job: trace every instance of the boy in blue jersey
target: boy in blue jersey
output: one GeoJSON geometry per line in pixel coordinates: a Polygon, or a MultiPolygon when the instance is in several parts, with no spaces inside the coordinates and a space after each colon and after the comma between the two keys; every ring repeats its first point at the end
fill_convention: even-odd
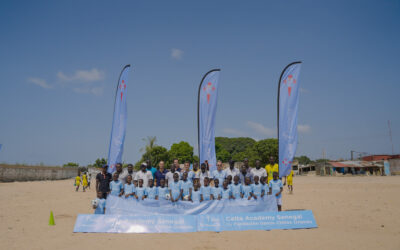
{"type": "MultiPolygon", "coordinates": [[[[250,185],[252,186],[252,191],[254,199],[260,198],[264,196],[264,187],[259,182],[259,176],[255,175],[254,178],[254,184],[250,185]]],[[[265,177],[261,177],[262,179],[265,177]]]]}
{"type": "Polygon", "coordinates": [[[246,185],[242,186],[242,198],[250,200],[252,198],[253,194],[252,190],[251,181],[250,177],[245,177],[244,181],[246,185]]]}
{"type": "Polygon", "coordinates": [[[120,196],[119,197],[123,195],[123,191],[124,191],[122,182],[119,180],[118,179],[119,176],[118,173],[114,173],[113,176],[113,181],[110,182],[110,195],[116,196],[120,196]]]}
{"type": "Polygon", "coordinates": [[[165,200],[168,198],[166,197],[169,192],[168,188],[166,187],[165,186],[165,179],[160,179],[160,185],[161,186],[157,187],[158,198],[161,200],[165,200]]]}
{"type": "Polygon", "coordinates": [[[128,198],[133,197],[133,196],[135,192],[135,188],[133,184],[132,183],[132,176],[130,175],[128,175],[126,179],[126,183],[124,185],[124,192],[125,198],[128,198]]]}
{"type": "Polygon", "coordinates": [[[145,198],[152,200],[158,200],[158,196],[157,189],[154,185],[154,183],[153,179],[149,179],[148,181],[148,185],[145,189],[144,195],[145,193],[145,198]]]}
{"type": "Polygon", "coordinates": [[[103,214],[105,213],[105,209],[106,201],[103,197],[103,193],[101,192],[97,192],[97,196],[96,201],[97,199],[97,205],[93,205],[93,209],[95,209],[94,214],[103,214]]]}
{"type": "Polygon", "coordinates": [[[234,182],[231,186],[231,191],[232,199],[238,199],[242,197],[242,186],[239,182],[239,177],[237,174],[234,178],[234,182]]]}
{"type": "Polygon", "coordinates": [[[136,187],[136,191],[134,197],[138,200],[144,200],[145,198],[145,188],[143,186],[143,179],[139,179],[138,182],[138,187],[136,187]]]}
{"type": "Polygon", "coordinates": [[[260,183],[264,192],[264,195],[267,195],[269,191],[269,188],[267,184],[266,183],[267,177],[261,177],[260,179],[260,183]]]}
{"type": "Polygon", "coordinates": [[[193,190],[192,190],[190,199],[192,202],[196,202],[197,203],[201,201],[200,183],[200,182],[198,178],[195,178],[193,182],[194,182],[193,190]]]}
{"type": "Polygon", "coordinates": [[[224,180],[223,185],[221,196],[222,199],[224,200],[228,200],[232,198],[231,191],[228,185],[228,180],[224,180]]]}
{"type": "Polygon", "coordinates": [[[183,191],[182,196],[183,200],[188,201],[190,200],[190,196],[192,191],[193,186],[192,182],[188,180],[188,172],[184,172],[182,175],[182,179],[181,183],[182,191],[183,191]]]}
{"type": "Polygon", "coordinates": [[[211,188],[211,199],[214,200],[220,200],[222,197],[222,189],[223,188],[219,187],[219,179],[214,179],[214,187],[211,188]]]}
{"type": "Polygon", "coordinates": [[[272,179],[269,183],[269,194],[271,194],[275,196],[276,198],[278,209],[278,211],[281,211],[282,200],[281,199],[281,194],[283,190],[283,185],[281,180],[279,179],[278,172],[273,172],[273,181],[272,179]]]}
{"type": "Polygon", "coordinates": [[[210,200],[211,196],[211,187],[209,185],[209,179],[210,178],[206,177],[204,179],[204,186],[203,186],[200,188],[201,200],[202,201],[210,200]]]}
{"type": "Polygon", "coordinates": [[[232,184],[232,175],[228,175],[226,178],[228,182],[228,186],[232,184]]]}
{"type": "Polygon", "coordinates": [[[171,202],[177,202],[180,198],[181,200],[183,192],[182,188],[181,183],[179,180],[179,175],[178,173],[174,173],[173,178],[174,182],[170,183],[168,183],[169,187],[170,196],[171,202]]]}

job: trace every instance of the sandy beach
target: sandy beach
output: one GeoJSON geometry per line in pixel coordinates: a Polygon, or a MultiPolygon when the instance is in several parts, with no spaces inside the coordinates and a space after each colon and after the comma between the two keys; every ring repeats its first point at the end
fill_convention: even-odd
{"type": "Polygon", "coordinates": [[[74,192],[73,180],[0,183],[0,240],[2,249],[161,249],[351,249],[400,249],[400,176],[386,177],[329,177],[301,176],[294,179],[294,195],[289,195],[286,186],[283,197],[283,210],[300,209],[312,209],[319,227],[316,229],[226,232],[217,233],[211,232],[172,234],[77,234],[72,232],[77,214],[93,213],[89,202],[96,196],[93,188],[87,192],[74,192]],[[50,210],[54,212],[56,226],[48,226],[50,210]]]}

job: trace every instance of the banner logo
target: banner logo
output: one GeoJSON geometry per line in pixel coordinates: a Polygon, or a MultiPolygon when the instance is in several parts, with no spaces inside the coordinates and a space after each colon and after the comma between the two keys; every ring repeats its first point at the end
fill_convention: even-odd
{"type": "Polygon", "coordinates": [[[284,84],[288,86],[288,95],[291,96],[291,92],[292,88],[290,85],[291,83],[292,85],[297,83],[297,80],[292,76],[294,75],[289,75],[283,82],[284,84]]]}
{"type": "Polygon", "coordinates": [[[211,93],[216,90],[215,86],[213,86],[211,82],[207,82],[209,83],[207,85],[203,87],[203,91],[207,92],[207,102],[209,105],[210,101],[211,93]]]}

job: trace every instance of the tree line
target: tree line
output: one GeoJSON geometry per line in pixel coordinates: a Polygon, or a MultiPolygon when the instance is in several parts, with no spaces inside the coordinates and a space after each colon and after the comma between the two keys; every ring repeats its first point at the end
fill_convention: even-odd
{"type": "MultiPolygon", "coordinates": [[[[244,158],[248,158],[250,165],[254,166],[256,160],[260,160],[265,166],[269,161],[269,157],[273,155],[275,159],[278,159],[278,140],[275,138],[270,138],[257,141],[248,137],[238,137],[234,138],[222,137],[215,137],[216,154],[217,160],[221,160],[223,162],[227,162],[232,159],[237,162],[241,162],[244,158]]],[[[139,161],[134,164],[135,169],[139,169],[141,163],[147,160],[151,160],[153,166],[156,166],[160,161],[164,161],[168,169],[174,159],[178,159],[180,163],[184,163],[185,161],[194,162],[199,162],[199,157],[193,153],[193,147],[188,142],[182,141],[171,145],[170,149],[156,144],[156,136],[150,136],[144,139],[146,145],[141,149],[142,155],[139,161]]],[[[300,156],[295,158],[300,162],[298,163],[305,165],[313,162],[306,156],[300,156]]],[[[90,166],[99,167],[107,163],[107,160],[104,158],[99,158],[90,166]]],[[[124,167],[128,164],[124,163],[124,167]]]]}

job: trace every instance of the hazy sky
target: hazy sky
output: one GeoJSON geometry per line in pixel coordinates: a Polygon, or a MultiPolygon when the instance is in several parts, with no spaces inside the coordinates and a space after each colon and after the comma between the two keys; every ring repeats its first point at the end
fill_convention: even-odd
{"type": "Polygon", "coordinates": [[[70,161],[85,164],[92,163],[97,157],[107,157],[111,128],[115,89],[120,71],[125,64],[132,64],[128,92],[128,124],[123,158],[125,162],[136,162],[140,156],[139,149],[144,146],[143,137],[157,136],[157,143],[168,148],[172,143],[184,140],[197,145],[197,87],[204,73],[213,68],[221,68],[216,126],[216,136],[246,136],[258,139],[276,137],[277,85],[281,71],[289,62],[303,60],[302,71],[300,75],[299,140],[297,155],[305,154],[314,159],[321,158],[324,148],[329,158],[349,158],[351,150],[372,153],[392,153],[387,121],[391,120],[395,153],[400,153],[400,1],[294,1],[25,1],[2,1],[0,7],[0,142],[3,146],[0,152],[0,162],[62,164],[70,161]]]}

